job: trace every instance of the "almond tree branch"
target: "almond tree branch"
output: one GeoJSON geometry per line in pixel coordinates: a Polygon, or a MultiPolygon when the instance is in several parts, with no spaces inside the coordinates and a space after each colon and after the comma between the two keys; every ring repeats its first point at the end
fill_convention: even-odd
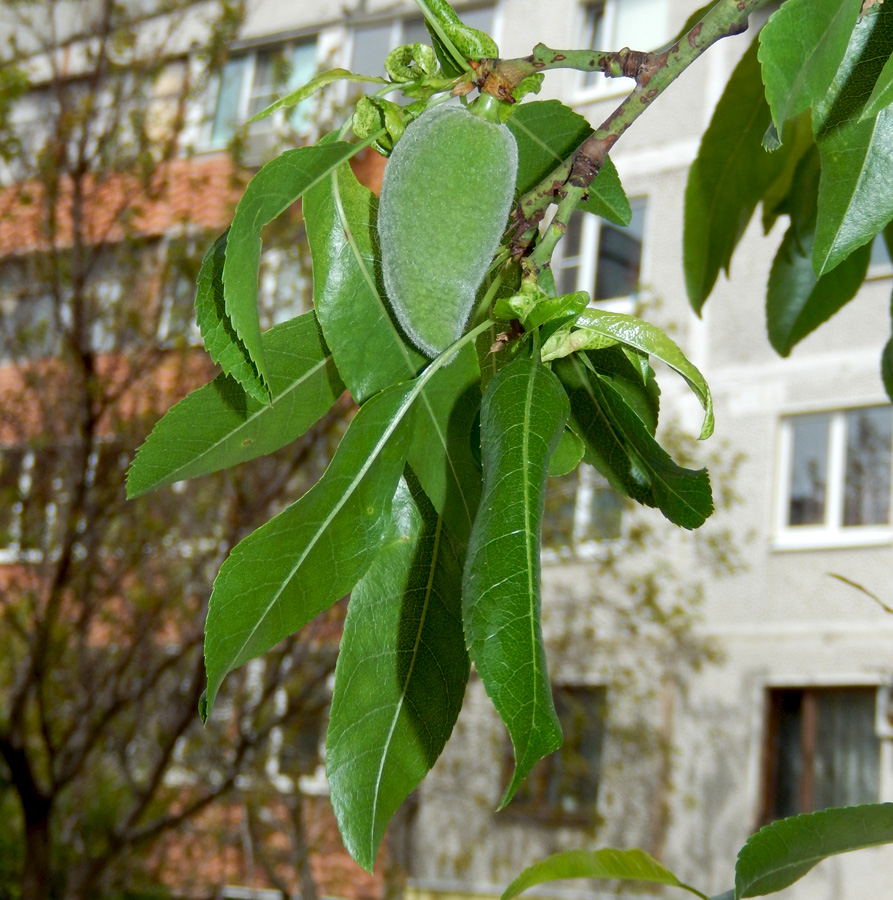
{"type": "MultiPolygon", "coordinates": [[[[559,51],[563,59],[554,59],[544,67],[578,67],[591,61],[611,75],[618,68],[620,74],[635,78],[636,86],[607,119],[537,186],[522,197],[514,213],[514,231],[513,254],[518,258],[525,256],[536,235],[536,226],[556,198],[567,199],[568,203],[562,203],[551,235],[547,234],[525,262],[525,269],[535,276],[549,261],[552,250],[566,227],[567,219],[575,206],[586,197],[589,186],[597,175],[609,151],[630,126],[668,86],[712,45],[723,38],[746,31],[750,14],[764,4],[765,0],[718,0],[705,16],[670,46],[661,51],[642,53],[625,48],[615,54],[580,55],[575,51],[559,51]]],[[[497,61],[496,68],[506,82],[524,72],[524,65],[534,66],[538,54],[557,53],[539,45],[532,56],[521,60],[497,61]]]]}

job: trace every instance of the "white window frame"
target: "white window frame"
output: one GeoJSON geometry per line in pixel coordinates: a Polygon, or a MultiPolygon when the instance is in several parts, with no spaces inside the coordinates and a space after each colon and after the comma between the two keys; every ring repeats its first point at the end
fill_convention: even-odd
{"type": "MultiPolygon", "coordinates": [[[[880,545],[893,543],[893,521],[878,525],[843,525],[846,461],[847,415],[858,410],[888,405],[881,402],[830,410],[824,409],[808,410],[783,416],[779,421],[776,458],[778,462],[773,518],[773,549],[788,550],[880,545]],[[799,414],[811,413],[829,414],[827,472],[825,506],[825,523],[816,525],[789,525],[788,521],[793,472],[793,455],[794,445],[793,422],[799,414]]],[[[890,516],[893,520],[893,497],[891,497],[890,516]]]]}
{"type": "MultiPolygon", "coordinates": [[[[259,55],[266,52],[280,52],[287,55],[300,45],[311,44],[315,47],[315,56],[318,64],[320,58],[319,35],[313,34],[302,38],[276,42],[233,51],[230,61],[241,59],[247,60],[246,70],[243,74],[234,118],[238,124],[234,127],[234,134],[246,126],[259,55]]],[[[213,133],[219,97],[224,75],[224,68],[212,81],[208,95],[205,120],[199,144],[199,151],[210,152],[224,150],[229,143],[232,136],[222,143],[213,139],[213,133]]],[[[248,126],[249,131],[277,133],[287,128],[287,120],[290,110],[281,109],[252,126],[248,126]]]]}
{"type": "MultiPolygon", "coordinates": [[[[577,276],[573,290],[588,292],[591,298],[590,307],[632,315],[643,292],[641,287],[645,282],[647,234],[649,207],[647,195],[639,195],[630,199],[631,204],[643,206],[643,235],[639,279],[640,289],[632,294],[598,301],[594,299],[598,259],[603,219],[596,215],[581,211],[577,213],[581,218],[580,254],[570,258],[577,267],[577,276]]],[[[552,268],[556,273],[561,270],[565,261],[565,241],[558,242],[552,257],[552,268]]],[[[543,228],[551,221],[551,215],[544,219],[543,228]]],[[[611,227],[620,227],[613,224],[609,223],[611,227]]]]}
{"type": "MultiPolygon", "coordinates": [[[[630,93],[635,83],[630,79],[621,77],[610,78],[599,72],[579,72],[576,81],[575,93],[577,102],[590,102],[630,93]],[[594,82],[587,85],[586,80],[588,75],[594,75],[594,82]]],[[[624,0],[603,0],[603,11],[600,25],[604,46],[593,47],[592,50],[617,51],[623,49],[616,36],[618,21],[618,6],[624,0]]],[[[579,29],[577,33],[587,39],[592,27],[589,22],[590,11],[597,5],[597,0],[581,3],[579,10],[579,29]]],[[[669,0],[663,0],[667,27],[672,25],[669,14],[671,8],[669,0]]],[[[655,50],[655,47],[637,46],[629,49],[644,51],[655,50]]],[[[668,33],[665,40],[670,40],[674,34],[668,33]]]]}

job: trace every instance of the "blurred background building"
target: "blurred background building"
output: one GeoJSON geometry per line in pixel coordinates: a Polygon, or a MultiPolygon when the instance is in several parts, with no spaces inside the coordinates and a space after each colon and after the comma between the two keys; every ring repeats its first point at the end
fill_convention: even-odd
{"type": "MultiPolygon", "coordinates": [[[[773,818],[834,805],[893,800],[893,618],[854,581],[890,604],[892,415],[877,370],[887,336],[893,265],[879,241],[860,297],[781,360],[766,340],[763,297],[782,222],[765,238],[756,216],[700,319],[687,306],[681,260],[681,214],[688,167],[724,85],[750,37],[722,41],[681,77],[611,152],[634,210],[628,229],[579,213],[557,253],[556,284],[624,312],[642,312],[668,329],[706,376],[717,402],[715,447],[693,447],[700,412],[671,373],[662,373],[664,433],[680,459],[710,464],[720,510],[699,534],[676,531],[651,510],[632,509],[590,468],[550,482],[544,536],[544,627],[565,747],[540,764],[506,811],[493,813],[511,765],[511,744],[476,680],[443,759],[397,817],[375,878],[367,877],[340,849],[327,803],[321,748],[341,608],[229,680],[220,712],[203,732],[194,715],[201,686],[201,626],[212,576],[229,547],[317,477],[349,414],[347,402],[297,445],[240,471],[172,487],[133,504],[123,503],[123,467],[159,414],[210,374],[191,315],[195,276],[205,248],[226,226],[246,176],[281,147],[317,139],[350,100],[341,86],[246,128],[246,119],[324,67],[378,75],[390,47],[428,38],[416,6],[399,2],[218,4],[37,0],[6,4],[0,12],[0,558],[0,811],[0,897],[98,897],[163,892],[189,897],[374,896],[405,891],[420,899],[498,894],[527,863],[558,849],[641,846],[694,885],[719,893],[731,884],[735,853],[750,832],[773,818]]],[[[466,23],[494,34],[503,56],[526,56],[534,46],[650,49],[670,40],[701,0],[502,0],[494,4],[457,4],[466,23]]],[[[309,308],[310,270],[299,210],[269,230],[261,272],[262,316],[272,325],[309,308]]],[[[893,851],[827,862],[787,896],[843,900],[881,895],[893,876],[893,851]]],[[[538,100],[560,99],[597,125],[618,105],[628,85],[593,73],[550,72],[538,100]]],[[[381,161],[369,153],[356,164],[374,188],[381,161]]],[[[606,888],[564,886],[555,896],[602,896],[606,888]]]]}

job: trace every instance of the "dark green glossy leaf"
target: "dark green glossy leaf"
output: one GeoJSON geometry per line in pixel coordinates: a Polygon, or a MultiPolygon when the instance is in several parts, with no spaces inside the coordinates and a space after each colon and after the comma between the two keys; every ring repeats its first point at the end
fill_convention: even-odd
{"type": "Polygon", "coordinates": [[[481,472],[479,462],[472,450],[472,430],[481,404],[480,371],[474,346],[466,345],[451,362],[432,377],[420,396],[416,413],[414,435],[408,454],[408,461],[437,512],[442,515],[453,536],[464,546],[467,542],[479,502],[481,486],[481,472]]]}
{"type": "Polygon", "coordinates": [[[303,209],[314,269],[314,304],[319,321],[342,378],[356,401],[363,402],[371,395],[394,383],[414,377],[428,360],[404,340],[392,318],[379,276],[380,268],[375,223],[377,200],[372,192],[360,184],[348,166],[342,166],[308,192],[303,201],[303,209]]]}
{"type": "Polygon", "coordinates": [[[683,377],[699,401],[705,412],[700,438],[705,439],[712,434],[714,426],[713,402],[709,387],[701,372],[687,359],[678,346],[659,328],[637,317],[605,310],[589,309],[579,316],[564,336],[559,332],[543,345],[543,360],[555,359],[582,350],[600,350],[614,341],[661,360],[683,377]]]}
{"type": "Polygon", "coordinates": [[[889,56],[885,65],[861,114],[862,120],[874,117],[877,113],[893,104],[893,56],[889,56]]]}
{"type": "Polygon", "coordinates": [[[850,35],[859,13],[861,0],[786,0],[759,34],[759,54],[765,91],[774,124],[779,133],[787,120],[808,109],[824,97],[836,74],[846,51],[850,35]]]}
{"type": "Polygon", "coordinates": [[[410,410],[416,394],[411,383],[397,386],[374,397],[358,411],[321,480],[299,500],[239,543],[219,570],[211,597],[205,635],[205,661],[208,678],[207,707],[209,711],[223,678],[231,670],[262,653],[297,630],[351,590],[371,564],[381,545],[389,519],[391,503],[403,467],[411,433],[410,410]]]}
{"type": "Polygon", "coordinates": [[[803,113],[790,122],[786,131],[786,142],[785,165],[772,183],[765,191],[762,200],[762,222],[764,234],[769,233],[780,215],[787,213],[789,204],[797,201],[796,193],[792,192],[792,184],[799,165],[806,154],[816,149],[809,113],[803,113]]]}
{"type": "Polygon", "coordinates": [[[480,508],[472,530],[463,583],[463,605],[466,642],[480,678],[510,734],[515,753],[515,770],[500,805],[507,804],[534,763],[561,745],[561,730],[552,700],[540,623],[540,533],[548,462],[558,442],[567,418],[567,401],[560,383],[545,366],[533,359],[517,357],[498,372],[485,390],[481,410],[481,441],[484,481],[480,508]]]}
{"type": "Polygon", "coordinates": [[[754,42],[736,67],[714,113],[710,124],[702,139],[697,158],[690,170],[685,195],[683,239],[683,260],[688,298],[695,311],[699,312],[714,286],[721,269],[729,270],[733,252],[758,203],[785,166],[788,142],[776,153],[767,153],[762,146],[762,138],[771,119],[760,76],[756,42],[754,42]]]}
{"type": "Polygon", "coordinates": [[[222,278],[229,231],[219,236],[204,257],[197,280],[197,290],[195,303],[197,323],[206,349],[213,361],[221,366],[224,374],[229,375],[244,387],[245,391],[259,402],[268,402],[268,393],[258,381],[257,371],[251,360],[249,352],[236,333],[225,310],[223,282],[222,278]]]}
{"type": "Polygon", "coordinates": [[[842,808],[834,808],[775,821],[751,836],[739,853],[736,864],[735,899],[759,896],[779,891],[794,883],[825,858],[845,852],[893,843],[893,803],[884,803],[842,808]]]}
{"type": "Polygon", "coordinates": [[[797,343],[829,319],[855,297],[865,278],[871,254],[870,243],[857,248],[838,266],[817,280],[812,263],[812,241],[798,241],[791,227],[789,228],[776,255],[770,274],[767,293],[767,325],[770,343],[781,356],[786,357],[797,343]]]}
{"type": "Polygon", "coordinates": [[[885,345],[882,352],[880,368],[882,382],[886,393],[889,399],[893,400],[893,337],[885,345]]]}
{"type": "Polygon", "coordinates": [[[650,364],[644,379],[639,368],[632,363],[622,347],[613,347],[604,350],[588,351],[585,356],[589,368],[601,378],[609,381],[630,408],[635,412],[652,435],[656,433],[659,414],[660,389],[650,364]]]}
{"type": "Polygon", "coordinates": [[[372,567],[352,591],[338,659],[326,747],[326,766],[331,799],[346,848],[370,872],[389,820],[408,794],[420,783],[442,751],[460,711],[469,672],[461,618],[462,562],[433,508],[419,489],[401,481],[393,502],[388,536],[372,567]]]}
{"type": "Polygon", "coordinates": [[[645,505],[658,508],[673,523],[689,529],[701,526],[714,509],[707,470],[691,470],[678,466],[657,442],[640,416],[629,404],[613,381],[589,370],[580,359],[572,357],[555,362],[555,371],[564,385],[570,401],[572,428],[587,444],[585,460],[596,467],[618,491],[645,505]]]}
{"type": "Polygon", "coordinates": [[[585,450],[585,446],[582,440],[569,428],[565,428],[561,435],[557,446],[550,459],[547,473],[549,477],[559,477],[569,473],[577,468],[583,457],[585,450]]]}
{"type": "Polygon", "coordinates": [[[604,879],[616,879],[677,887],[684,889],[706,900],[705,895],[683,883],[671,872],[655,860],[647,852],[637,849],[618,850],[606,848],[594,851],[576,850],[554,854],[527,867],[509,886],[502,894],[501,900],[511,900],[525,890],[536,885],[552,881],[585,878],[604,879]]]}
{"type": "Polygon", "coordinates": [[[318,145],[289,150],[262,167],[249,183],[238,205],[228,235],[222,276],[226,314],[238,339],[245,348],[256,373],[254,377],[241,382],[247,391],[258,398],[268,391],[266,364],[264,360],[257,304],[258,269],[261,251],[261,229],[280,214],[335,168],[357,152],[358,146],[332,140],[318,145]]]}
{"type": "MultiPolygon", "coordinates": [[[[519,166],[515,192],[520,195],[532,189],[579,146],[593,132],[586,119],[556,100],[525,102],[515,109],[506,123],[518,142],[519,166]]],[[[579,208],[605,218],[621,226],[629,225],[631,217],[631,209],[612,161],[609,156],[592,185],[589,198],[579,208]]]]}
{"type": "Polygon", "coordinates": [[[813,255],[814,271],[820,276],[834,268],[855,249],[870,241],[893,217],[893,174],[889,162],[893,155],[893,112],[884,109],[872,118],[862,119],[862,111],[893,48],[893,4],[873,6],[854,28],[844,59],[826,97],[813,108],[813,123],[822,160],[822,175],[819,192],[818,217],[813,255]]]}
{"type": "Polygon", "coordinates": [[[172,408],[157,424],[137,454],[127,474],[128,497],[134,497],[163,485],[220,470],[274,451],[296,439],[328,410],[344,389],[312,312],[272,328],[261,336],[267,360],[272,403],[264,403],[248,396],[234,379],[224,374],[190,394],[172,408]]]}

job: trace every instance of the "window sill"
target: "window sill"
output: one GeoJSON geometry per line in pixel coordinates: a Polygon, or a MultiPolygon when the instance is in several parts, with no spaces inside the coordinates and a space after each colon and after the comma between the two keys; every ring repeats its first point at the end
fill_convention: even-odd
{"type": "Polygon", "coordinates": [[[819,550],[887,546],[893,545],[893,529],[886,527],[880,528],[872,527],[858,528],[836,530],[803,528],[805,529],[788,529],[775,536],[770,545],[770,550],[781,552],[807,550],[819,550]]]}

